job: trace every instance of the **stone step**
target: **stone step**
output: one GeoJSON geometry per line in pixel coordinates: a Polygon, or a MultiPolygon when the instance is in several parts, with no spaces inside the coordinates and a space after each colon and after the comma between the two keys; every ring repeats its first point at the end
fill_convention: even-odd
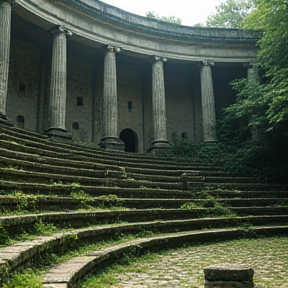
{"type": "Polygon", "coordinates": [[[195,191],[226,191],[224,190],[229,191],[229,190],[236,191],[260,191],[288,191],[288,186],[286,185],[276,184],[254,183],[240,183],[242,182],[236,183],[216,182],[190,182],[187,186],[186,190],[195,191]]]}
{"type": "Polygon", "coordinates": [[[93,225],[124,222],[135,223],[140,223],[149,221],[157,225],[163,223],[168,226],[172,223],[185,226],[190,226],[190,229],[201,229],[204,227],[218,227],[220,222],[223,226],[230,225],[265,225],[279,223],[288,223],[288,213],[285,215],[270,215],[225,217],[203,218],[192,218],[196,215],[190,211],[176,210],[172,210],[173,214],[177,214],[177,218],[170,215],[168,210],[145,210],[131,210],[97,211],[75,212],[77,211],[47,213],[7,216],[1,216],[0,219],[1,226],[6,229],[12,229],[15,234],[19,231],[17,228],[28,228],[32,225],[38,222],[44,223],[51,223],[60,228],[65,227],[75,228],[84,227],[89,223],[89,225],[93,225]],[[145,212],[147,214],[142,217],[145,212]],[[152,217],[156,217],[157,221],[152,217]]]}
{"type": "MultiPolygon", "coordinates": [[[[129,158],[120,156],[121,154],[117,157],[113,156],[109,157],[106,155],[91,153],[86,152],[81,150],[69,150],[69,145],[65,148],[55,144],[52,146],[53,141],[47,140],[39,142],[36,142],[18,138],[13,136],[1,133],[0,136],[1,142],[1,146],[5,148],[10,145],[3,146],[5,141],[9,143],[7,144],[15,143],[23,147],[17,147],[16,148],[14,144],[13,150],[31,153],[36,153],[40,155],[48,156],[52,156],[56,153],[61,155],[67,159],[77,159],[81,158],[83,160],[85,159],[89,161],[93,160],[103,164],[116,165],[120,165],[126,167],[152,168],[156,169],[156,167],[161,169],[169,170],[173,169],[174,170],[182,169],[184,170],[191,169],[191,167],[199,167],[199,164],[193,165],[193,163],[182,162],[174,161],[165,162],[165,158],[156,158],[158,157],[151,158],[151,160],[146,163],[144,158],[143,160],[139,159],[129,161],[129,158]]],[[[208,165],[200,164],[200,167],[210,169],[216,169],[208,165]]]]}
{"type": "Polygon", "coordinates": [[[112,178],[126,178],[125,170],[118,167],[106,166],[98,167],[94,169],[90,169],[79,167],[78,168],[67,166],[58,166],[49,164],[26,161],[27,160],[21,160],[0,156],[0,167],[4,168],[20,170],[21,169],[26,170],[30,172],[45,172],[49,173],[50,172],[56,174],[60,174],[80,176],[94,177],[99,178],[107,178],[108,176],[112,178]]]}
{"type": "MultiPolygon", "coordinates": [[[[288,206],[288,198],[278,198],[264,199],[260,198],[240,199],[196,199],[192,198],[182,199],[178,199],[138,198],[118,198],[116,199],[107,197],[97,198],[93,198],[89,200],[85,200],[85,205],[84,204],[82,199],[76,199],[71,196],[59,197],[47,196],[29,197],[29,196],[25,198],[25,209],[29,211],[38,210],[49,211],[52,207],[53,209],[72,210],[83,207],[87,205],[97,208],[106,207],[122,207],[132,209],[150,209],[154,208],[169,209],[177,209],[182,207],[189,207],[191,206],[191,210],[201,211],[201,213],[211,214],[212,213],[220,213],[222,209],[227,208],[227,211],[235,212],[235,209],[242,209],[241,215],[248,215],[242,210],[247,208],[247,213],[253,208],[268,208],[277,209],[281,211],[288,206]]],[[[4,196],[0,196],[0,206],[3,211],[16,211],[20,209],[23,204],[23,197],[4,196]]],[[[185,209],[190,209],[190,208],[182,208],[185,209]]]]}
{"type": "Polygon", "coordinates": [[[141,199],[131,198],[129,199],[125,198],[123,204],[124,207],[137,209],[141,208],[145,209],[146,208],[156,208],[175,209],[179,208],[183,205],[188,203],[192,203],[196,206],[207,208],[214,208],[215,204],[219,204],[232,209],[236,207],[277,207],[288,206],[288,198],[274,198],[264,199],[260,198],[240,199],[212,199],[214,200],[204,199],[141,199]]]}
{"type": "MultiPolygon", "coordinates": [[[[178,162],[177,163],[191,164],[191,160],[187,161],[178,159],[173,157],[157,157],[148,154],[130,153],[125,152],[121,153],[110,150],[106,150],[100,149],[96,143],[82,143],[71,141],[63,143],[58,141],[50,141],[46,135],[43,135],[16,127],[4,127],[0,125],[0,131],[4,134],[32,141],[37,142],[45,140],[49,140],[49,144],[56,146],[60,146],[66,149],[71,150],[86,151],[90,153],[96,154],[100,154],[102,156],[109,156],[115,158],[115,156],[118,158],[137,160],[146,160],[154,162],[156,158],[159,159],[165,163],[169,162],[172,163],[178,162]]],[[[202,164],[204,163],[197,161],[193,161],[196,165],[197,163],[202,164]]]]}
{"type": "MultiPolygon", "coordinates": [[[[241,190],[243,191],[237,190],[219,190],[215,189],[217,190],[209,190],[208,194],[214,197],[221,198],[233,198],[237,197],[244,198],[279,198],[287,198],[288,196],[288,191],[286,190],[241,190]]],[[[194,194],[196,198],[199,193],[200,196],[202,192],[196,192],[194,194]]]]}
{"type": "MultiPolygon", "coordinates": [[[[38,172],[34,172],[22,170],[9,169],[0,167],[0,180],[13,181],[24,181],[32,183],[44,183],[48,184],[55,183],[56,186],[58,182],[59,183],[70,183],[78,183],[82,185],[93,186],[99,186],[114,187],[112,186],[127,188],[139,188],[144,186],[148,188],[153,188],[172,189],[179,190],[183,187],[181,182],[156,182],[141,180],[136,181],[133,179],[129,179],[107,178],[101,177],[97,178],[78,175],[70,175],[50,173],[38,172]]],[[[109,173],[113,173],[113,171],[109,171],[109,173]]]]}
{"type": "Polygon", "coordinates": [[[56,154],[55,157],[49,157],[40,155],[33,153],[27,153],[15,150],[11,150],[11,147],[7,149],[0,147],[0,161],[6,163],[7,158],[16,163],[16,165],[18,160],[19,164],[23,163],[24,166],[26,162],[33,163],[33,165],[39,164],[53,165],[59,167],[66,167],[77,168],[97,170],[104,170],[106,169],[123,171],[124,169],[123,167],[116,165],[109,165],[92,162],[88,162],[79,160],[72,160],[63,158],[63,159],[59,158],[56,154]]]}
{"type": "MultiPolygon", "coordinates": [[[[170,189],[150,188],[148,189],[144,187],[136,188],[107,187],[101,186],[93,186],[81,185],[78,189],[88,194],[95,197],[104,196],[115,195],[122,198],[138,197],[145,198],[172,198],[170,197],[185,199],[192,197],[192,193],[188,191],[177,190],[175,189],[170,189]]],[[[70,195],[73,190],[73,184],[53,183],[46,184],[42,183],[32,183],[22,182],[18,180],[16,181],[12,181],[0,180],[0,189],[7,192],[4,194],[8,194],[15,190],[19,190],[27,195],[36,195],[40,193],[49,195],[50,194],[62,196],[66,196],[70,195]]]]}
{"type": "Polygon", "coordinates": [[[46,271],[43,276],[43,283],[46,284],[63,283],[72,285],[82,279],[92,270],[103,269],[104,266],[109,265],[122,257],[126,252],[139,251],[154,249],[167,249],[171,247],[178,247],[188,242],[190,243],[188,244],[207,241],[211,242],[216,241],[232,239],[236,239],[240,237],[245,237],[246,233],[254,233],[260,235],[274,235],[288,233],[288,226],[268,226],[266,227],[254,227],[246,230],[234,229],[226,229],[212,230],[192,232],[168,234],[154,237],[137,239],[121,244],[114,245],[97,251],[92,251],[82,256],[75,257],[57,265],[46,271]],[[109,262],[105,261],[109,258],[109,262]]]}
{"type": "MultiPolygon", "coordinates": [[[[26,167],[33,167],[35,171],[36,167],[43,168],[48,168],[50,167],[56,169],[64,167],[93,170],[108,170],[125,171],[133,178],[142,177],[136,174],[144,175],[144,177],[149,177],[148,175],[168,177],[168,176],[177,177],[181,177],[182,174],[187,172],[187,170],[168,170],[135,168],[127,167],[126,168],[119,166],[113,165],[99,164],[99,163],[76,160],[63,159],[52,157],[41,156],[29,153],[25,153],[11,150],[3,148],[0,148],[0,162],[2,165],[26,167]]],[[[212,171],[200,171],[202,176],[227,176],[227,172],[216,171],[210,170],[212,171]]],[[[200,173],[198,171],[195,173],[200,173]]],[[[191,170],[188,171],[191,173],[191,170]]]]}
{"type": "MultiPolygon", "coordinates": [[[[90,195],[95,197],[103,195],[115,195],[119,197],[128,198],[169,198],[188,199],[192,197],[195,199],[200,198],[204,198],[210,196],[218,198],[228,199],[237,198],[286,198],[288,197],[288,191],[284,190],[265,190],[267,191],[259,190],[245,190],[241,191],[237,190],[220,190],[218,189],[214,190],[192,191],[194,192],[171,189],[147,188],[144,187],[140,188],[125,188],[125,189],[117,187],[89,186],[81,185],[79,189],[90,195]]],[[[70,184],[54,185],[56,184],[31,183],[16,181],[10,181],[0,180],[0,190],[6,191],[9,193],[15,190],[19,190],[26,194],[39,194],[39,190],[43,194],[50,194],[64,196],[70,195],[72,188],[70,184]]]]}

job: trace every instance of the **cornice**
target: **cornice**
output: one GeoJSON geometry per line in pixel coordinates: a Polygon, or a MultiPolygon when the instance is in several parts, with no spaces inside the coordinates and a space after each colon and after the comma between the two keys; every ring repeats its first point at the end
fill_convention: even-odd
{"type": "Polygon", "coordinates": [[[261,37],[262,33],[261,31],[249,31],[237,29],[217,28],[191,27],[151,19],[130,13],[97,0],[46,0],[58,6],[73,9],[77,13],[81,12],[99,19],[117,27],[117,29],[132,30],[154,36],[155,37],[180,39],[186,41],[188,40],[196,42],[217,44],[222,43],[250,45],[255,45],[261,37]]]}

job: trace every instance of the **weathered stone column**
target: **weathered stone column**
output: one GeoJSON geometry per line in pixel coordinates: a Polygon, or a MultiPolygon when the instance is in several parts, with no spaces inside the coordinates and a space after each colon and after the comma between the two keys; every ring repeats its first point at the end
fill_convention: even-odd
{"type": "Polygon", "coordinates": [[[211,67],[215,64],[212,62],[204,61],[200,68],[201,86],[202,113],[203,125],[204,142],[208,143],[212,143],[216,141],[216,132],[215,134],[216,118],[215,103],[213,86],[212,73],[211,67]]]}
{"type": "Polygon", "coordinates": [[[46,132],[47,135],[54,138],[65,138],[71,139],[71,135],[67,133],[65,124],[66,116],[66,98],[67,90],[66,92],[67,70],[67,37],[72,36],[72,32],[62,26],[58,26],[51,30],[51,34],[53,35],[52,65],[51,72],[50,95],[49,102],[49,128],[46,132]]]}
{"type": "Polygon", "coordinates": [[[10,49],[11,27],[11,14],[12,6],[14,5],[14,1],[8,0],[0,0],[0,120],[4,121],[7,120],[6,115],[6,103],[8,87],[9,62],[10,58],[10,49]]]}
{"type": "Polygon", "coordinates": [[[152,111],[153,115],[154,135],[154,139],[149,148],[148,147],[148,152],[154,154],[165,154],[170,153],[171,146],[167,140],[166,117],[165,89],[164,74],[164,70],[163,63],[167,61],[167,59],[156,56],[153,57],[152,72],[152,111]]]}
{"type": "Polygon", "coordinates": [[[119,139],[118,134],[118,111],[117,88],[117,81],[116,58],[116,53],[120,52],[120,48],[109,45],[105,50],[104,63],[104,75],[103,98],[103,129],[104,135],[99,145],[103,148],[124,151],[124,143],[119,139]]]}
{"type": "MultiPolygon", "coordinates": [[[[259,82],[258,67],[258,66],[253,63],[244,63],[242,67],[247,68],[247,78],[248,82],[253,81],[255,81],[255,83],[259,82]]],[[[261,128],[261,125],[260,127],[255,125],[250,125],[250,129],[252,136],[253,139],[261,139],[263,132],[261,128]]]]}
{"type": "Polygon", "coordinates": [[[256,65],[253,63],[246,63],[243,65],[245,69],[246,67],[247,69],[247,77],[248,81],[250,80],[254,80],[258,81],[259,79],[258,73],[258,69],[257,65],[256,65]]]}

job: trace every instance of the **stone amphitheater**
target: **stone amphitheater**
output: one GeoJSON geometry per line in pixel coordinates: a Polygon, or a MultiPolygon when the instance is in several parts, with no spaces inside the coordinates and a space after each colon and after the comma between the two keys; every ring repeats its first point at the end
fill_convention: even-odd
{"type": "Polygon", "coordinates": [[[264,236],[287,235],[288,227],[287,205],[288,201],[287,187],[258,183],[253,178],[231,175],[205,163],[180,161],[174,158],[109,151],[78,143],[65,143],[53,141],[45,136],[16,127],[0,125],[0,155],[1,171],[0,178],[1,226],[2,244],[0,250],[1,275],[3,279],[15,271],[35,266],[40,258],[45,258],[49,254],[62,255],[77,247],[94,243],[103,243],[98,250],[89,251],[58,264],[43,271],[43,279],[44,287],[72,287],[87,274],[112,264],[126,254],[136,250],[143,252],[180,247],[185,243],[191,244],[236,239],[249,236],[264,236]],[[59,231],[46,235],[39,235],[27,240],[17,241],[18,236],[30,234],[38,223],[56,226],[59,231]],[[12,244],[5,244],[5,237],[15,239],[12,244]],[[119,235],[124,238],[119,243],[119,235]]]}
{"type": "MultiPolygon", "coordinates": [[[[254,77],[253,63],[257,52],[255,45],[260,37],[258,32],[187,27],[151,20],[125,12],[96,0],[0,0],[0,204],[0,283],[5,282],[14,272],[41,266],[43,287],[65,288],[81,287],[80,280],[118,261],[127,254],[166,250],[199,243],[211,243],[251,237],[265,237],[288,234],[288,188],[282,185],[259,183],[253,178],[230,174],[207,163],[180,160],[171,155],[170,150],[174,137],[187,138],[192,141],[210,143],[216,141],[213,127],[221,109],[236,100],[228,82],[238,77],[254,77]],[[61,256],[69,255],[60,262],[49,262],[51,255],[61,256]],[[81,248],[94,244],[90,251],[81,248]],[[80,252],[72,256],[68,253],[72,250],[80,252]]],[[[135,282],[128,287],[136,287],[135,282]]]]}

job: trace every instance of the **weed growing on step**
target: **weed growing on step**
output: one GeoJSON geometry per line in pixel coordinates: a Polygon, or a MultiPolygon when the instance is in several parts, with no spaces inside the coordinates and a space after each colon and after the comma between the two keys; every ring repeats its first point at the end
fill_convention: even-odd
{"type": "Polygon", "coordinates": [[[15,191],[10,195],[13,197],[17,200],[16,209],[14,210],[21,211],[35,211],[36,209],[37,196],[27,195],[26,195],[21,191],[15,191]]]}
{"type": "Polygon", "coordinates": [[[39,221],[35,223],[33,228],[32,229],[35,235],[41,235],[46,236],[50,235],[59,231],[59,230],[56,226],[51,223],[43,223],[40,219],[39,221]]]}
{"type": "Polygon", "coordinates": [[[205,209],[204,214],[208,217],[222,216],[223,217],[234,217],[237,215],[227,206],[226,206],[214,199],[211,199],[207,201],[205,200],[201,200],[198,202],[190,202],[184,203],[181,207],[181,209],[186,210],[201,209],[205,209]]]}
{"type": "Polygon", "coordinates": [[[94,198],[94,206],[98,207],[99,208],[104,208],[102,209],[109,207],[107,208],[114,207],[122,207],[124,200],[120,198],[117,195],[111,194],[107,195],[104,195],[97,197],[94,198]]]}
{"type": "Polygon", "coordinates": [[[7,280],[3,287],[4,288],[42,288],[43,286],[41,279],[40,274],[30,269],[26,270],[20,274],[21,273],[13,273],[13,275],[8,279],[7,280]]]}

